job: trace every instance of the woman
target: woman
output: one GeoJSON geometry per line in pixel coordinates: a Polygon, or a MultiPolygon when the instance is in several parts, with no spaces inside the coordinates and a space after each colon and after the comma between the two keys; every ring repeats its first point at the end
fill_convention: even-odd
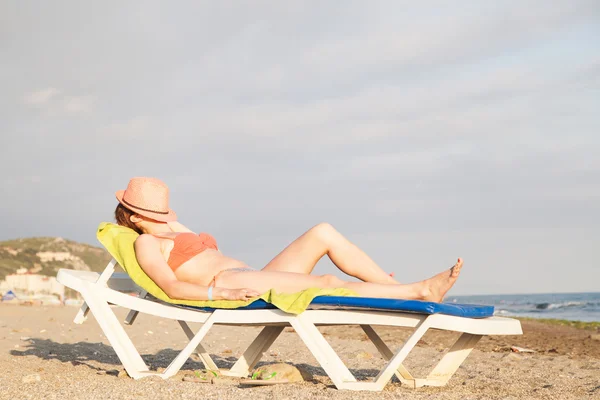
{"type": "Polygon", "coordinates": [[[410,284],[400,284],[387,274],[361,250],[341,235],[330,224],[322,223],[310,229],[292,243],[260,270],[256,270],[237,260],[223,255],[219,250],[213,237],[207,234],[197,235],[177,221],[177,215],[168,206],[169,191],[166,185],[158,179],[141,177],[131,179],[126,189],[115,193],[119,203],[115,211],[115,218],[118,224],[131,228],[140,234],[135,243],[136,256],[141,267],[152,280],[172,299],[205,300],[247,300],[271,289],[281,292],[291,293],[310,288],[346,288],[357,292],[360,296],[426,300],[440,302],[459,276],[462,265],[461,259],[451,268],[427,280],[410,284]],[[316,264],[324,255],[328,255],[331,261],[343,272],[364,282],[346,282],[332,275],[310,276],[316,264]]]}

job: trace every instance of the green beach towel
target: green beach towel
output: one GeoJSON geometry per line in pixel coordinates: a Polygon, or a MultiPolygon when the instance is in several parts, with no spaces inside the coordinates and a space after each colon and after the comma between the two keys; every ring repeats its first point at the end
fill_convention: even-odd
{"type": "Polygon", "coordinates": [[[155,297],[169,303],[199,307],[203,307],[233,309],[245,306],[260,298],[282,310],[289,313],[298,314],[304,311],[316,296],[358,296],[355,292],[344,288],[328,289],[311,288],[297,293],[277,293],[272,289],[257,298],[248,301],[236,300],[215,300],[211,301],[171,299],[142,269],[135,258],[134,243],[139,235],[132,229],[111,223],[103,222],[99,226],[97,232],[97,238],[127,273],[136,284],[155,297]]]}

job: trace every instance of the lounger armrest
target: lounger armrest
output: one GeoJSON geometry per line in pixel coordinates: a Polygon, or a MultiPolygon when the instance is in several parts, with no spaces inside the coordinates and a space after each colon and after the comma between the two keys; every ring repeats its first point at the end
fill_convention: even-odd
{"type": "MultiPolygon", "coordinates": [[[[64,285],[70,288],[81,292],[81,286],[84,282],[96,284],[100,275],[98,273],[90,271],[81,271],[64,269],[60,269],[57,275],[57,280],[64,285]]],[[[142,289],[133,282],[127,274],[123,273],[113,273],[106,283],[97,283],[100,285],[107,286],[112,289],[122,292],[140,292],[142,289]]]]}

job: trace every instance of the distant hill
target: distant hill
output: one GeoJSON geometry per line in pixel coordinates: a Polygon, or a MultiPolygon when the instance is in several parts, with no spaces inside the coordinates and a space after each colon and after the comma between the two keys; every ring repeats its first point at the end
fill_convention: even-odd
{"type": "Polygon", "coordinates": [[[15,272],[20,268],[26,268],[32,272],[48,276],[55,276],[59,268],[63,268],[101,272],[112,257],[105,250],[101,248],[68,240],[58,237],[38,237],[36,238],[24,238],[0,242],[0,281],[7,275],[15,272]]]}

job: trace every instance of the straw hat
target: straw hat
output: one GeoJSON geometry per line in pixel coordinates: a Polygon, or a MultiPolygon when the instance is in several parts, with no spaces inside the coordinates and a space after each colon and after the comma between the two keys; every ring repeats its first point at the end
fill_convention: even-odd
{"type": "Polygon", "coordinates": [[[158,221],[165,222],[169,222],[177,220],[176,213],[170,209],[168,204],[169,198],[169,190],[166,184],[159,179],[146,177],[135,177],[130,180],[126,189],[117,191],[115,194],[117,199],[123,206],[136,213],[145,217],[158,221]]]}

